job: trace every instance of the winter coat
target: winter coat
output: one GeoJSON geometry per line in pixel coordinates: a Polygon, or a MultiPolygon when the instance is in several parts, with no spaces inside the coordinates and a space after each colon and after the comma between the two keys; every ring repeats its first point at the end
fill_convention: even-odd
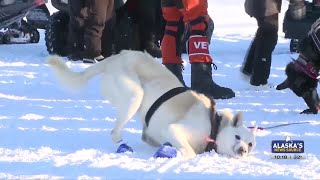
{"type": "Polygon", "coordinates": [[[127,0],[114,0],[114,9],[119,9],[121,7],[125,4],[127,0]]]}
{"type": "Polygon", "coordinates": [[[282,0],[245,0],[245,11],[249,16],[258,18],[260,17],[264,17],[273,15],[277,13],[280,13],[282,0]]]}

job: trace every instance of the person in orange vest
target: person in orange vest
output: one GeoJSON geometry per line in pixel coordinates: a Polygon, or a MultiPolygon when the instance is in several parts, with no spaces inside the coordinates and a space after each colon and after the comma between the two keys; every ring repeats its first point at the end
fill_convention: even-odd
{"type": "Polygon", "coordinates": [[[161,1],[163,16],[166,21],[165,32],[164,36],[161,42],[162,58],[162,63],[185,85],[182,74],[183,66],[181,56],[180,40],[183,33],[179,25],[182,21],[186,24],[189,23],[190,31],[190,36],[187,43],[188,47],[189,61],[191,65],[191,88],[199,92],[212,97],[215,99],[228,99],[236,96],[235,94],[230,88],[222,87],[215,83],[212,78],[212,58],[210,57],[208,40],[206,36],[207,22],[208,13],[207,10],[208,7],[207,0],[163,0],[161,1]]]}

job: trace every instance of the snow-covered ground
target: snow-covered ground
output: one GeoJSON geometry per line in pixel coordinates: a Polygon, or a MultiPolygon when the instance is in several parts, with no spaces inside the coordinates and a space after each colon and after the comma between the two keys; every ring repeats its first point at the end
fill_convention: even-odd
{"type": "MultiPolygon", "coordinates": [[[[255,20],[249,17],[244,13],[243,4],[244,0],[209,0],[210,13],[215,22],[215,31],[210,48],[212,56],[218,67],[213,76],[216,82],[222,85],[230,87],[236,92],[236,97],[228,100],[217,100],[217,109],[229,108],[234,112],[243,111],[246,125],[250,126],[254,124],[264,127],[286,123],[310,121],[314,123],[289,126],[258,132],[257,147],[249,157],[244,159],[235,159],[219,155],[213,152],[199,155],[194,159],[186,161],[180,158],[168,159],[157,159],[151,158],[156,150],[140,141],[141,125],[136,116],[129,122],[125,129],[124,136],[128,144],[136,151],[130,154],[115,154],[117,146],[112,144],[110,134],[115,118],[116,109],[106,100],[102,99],[99,93],[99,77],[92,80],[84,91],[78,94],[71,93],[63,89],[57,82],[46,63],[47,52],[43,38],[44,34],[41,30],[41,40],[39,44],[16,45],[0,45],[0,179],[50,179],[54,178],[77,179],[246,179],[250,178],[267,179],[320,179],[320,115],[302,115],[298,113],[307,108],[302,99],[297,97],[289,90],[277,91],[273,89],[262,91],[254,91],[240,78],[239,71],[247,49],[256,29],[255,20]],[[305,140],[305,160],[271,160],[271,140],[283,140],[288,136],[295,140],[305,140]]],[[[270,83],[276,85],[285,79],[284,70],[285,66],[295,54],[289,54],[289,40],[283,38],[283,34],[280,28],[278,45],[274,51],[270,83]]],[[[73,69],[80,70],[89,66],[78,62],[67,62],[73,69]]],[[[186,62],[186,69],[183,74],[186,81],[190,85],[190,65],[186,62]]],[[[288,8],[286,0],[283,4],[283,12],[288,8]]],[[[281,13],[280,27],[283,16],[281,13]]],[[[187,55],[183,58],[187,62],[187,55]]]]}

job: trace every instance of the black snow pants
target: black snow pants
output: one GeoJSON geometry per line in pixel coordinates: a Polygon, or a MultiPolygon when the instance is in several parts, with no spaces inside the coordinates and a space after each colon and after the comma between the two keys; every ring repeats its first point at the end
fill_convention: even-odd
{"type": "Polygon", "coordinates": [[[252,42],[248,50],[244,61],[243,72],[244,73],[251,76],[250,84],[257,86],[267,84],[270,73],[272,57],[272,53],[277,43],[278,37],[278,14],[276,14],[271,16],[256,18],[258,26],[255,37],[252,42]]]}

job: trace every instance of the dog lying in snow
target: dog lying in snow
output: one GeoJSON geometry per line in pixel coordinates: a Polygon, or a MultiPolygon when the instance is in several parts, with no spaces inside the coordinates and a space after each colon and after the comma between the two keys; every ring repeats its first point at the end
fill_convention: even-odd
{"type": "Polygon", "coordinates": [[[233,117],[231,113],[225,112],[220,115],[216,112],[214,101],[206,96],[184,87],[176,77],[162,65],[157,62],[149,54],[137,51],[124,50],[120,54],[109,57],[100,62],[89,67],[82,72],[75,72],[71,71],[60,57],[56,56],[49,56],[48,63],[51,67],[62,84],[70,88],[77,89],[83,88],[91,78],[99,74],[102,74],[101,91],[102,95],[112,103],[117,109],[117,119],[111,134],[113,142],[118,144],[122,139],[122,131],[127,122],[137,113],[142,121],[143,125],[142,140],[153,146],[158,146],[168,142],[181,153],[184,158],[191,158],[198,154],[214,149],[218,153],[229,155],[235,157],[242,157],[247,155],[255,146],[255,139],[254,130],[250,130],[243,125],[241,114],[238,114],[233,117]],[[207,136],[216,142],[215,144],[204,140],[207,136]]]}

